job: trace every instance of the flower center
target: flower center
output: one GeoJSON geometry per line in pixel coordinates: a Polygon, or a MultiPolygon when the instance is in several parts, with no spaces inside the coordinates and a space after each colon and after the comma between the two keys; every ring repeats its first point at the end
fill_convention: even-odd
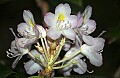
{"type": "Polygon", "coordinates": [[[65,15],[62,13],[61,12],[58,16],[58,21],[64,21],[65,19],[65,15]]]}

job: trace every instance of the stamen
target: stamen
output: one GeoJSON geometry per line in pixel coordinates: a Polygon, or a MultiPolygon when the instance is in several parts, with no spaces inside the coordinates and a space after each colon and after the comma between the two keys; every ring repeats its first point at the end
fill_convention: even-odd
{"type": "Polygon", "coordinates": [[[103,50],[100,50],[99,53],[103,52],[103,50]]]}
{"type": "Polygon", "coordinates": [[[86,60],[87,59],[83,59],[84,63],[86,60]]]}
{"type": "Polygon", "coordinates": [[[17,38],[18,38],[14,32],[12,28],[9,28],[16,39],[17,38]]]}
{"type": "Polygon", "coordinates": [[[106,31],[102,31],[98,36],[99,37],[103,35],[106,31]]]}
{"type": "Polygon", "coordinates": [[[95,71],[93,70],[89,71],[89,70],[86,71],[89,73],[93,73],[95,71]]]}
{"type": "Polygon", "coordinates": [[[12,52],[11,54],[9,51],[6,51],[7,55],[7,57],[12,58],[14,57],[12,52]]]}

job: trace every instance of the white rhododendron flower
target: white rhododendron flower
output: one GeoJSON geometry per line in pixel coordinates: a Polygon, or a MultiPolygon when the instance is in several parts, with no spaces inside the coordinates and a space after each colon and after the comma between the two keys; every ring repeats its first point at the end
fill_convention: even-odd
{"type": "Polygon", "coordinates": [[[21,38],[18,38],[20,39],[16,38],[15,40],[11,42],[11,50],[10,48],[8,52],[7,50],[7,56],[10,58],[17,57],[13,63],[12,66],[12,68],[16,68],[15,67],[20,59],[21,59],[23,55],[27,54],[29,51],[29,47],[30,49],[31,45],[27,46],[25,46],[28,40],[24,38],[25,39],[21,38]]]}
{"type": "Polygon", "coordinates": [[[54,40],[59,38],[61,34],[70,39],[73,40],[75,39],[75,35],[76,35],[73,29],[74,28],[76,27],[77,23],[77,16],[73,15],[69,15],[71,14],[71,9],[69,5],[70,4],[65,3],[67,4],[60,4],[56,7],[55,12],[55,14],[54,14],[50,12],[46,14],[44,18],[45,22],[48,26],[50,26],[50,29],[49,27],[48,31],[47,35],[53,39],[54,39],[54,40]]]}
{"type": "MultiPolygon", "coordinates": [[[[86,72],[87,70],[87,66],[85,62],[81,59],[81,58],[84,56],[80,54],[78,55],[69,61],[66,62],[67,64],[71,62],[74,62],[75,60],[75,64],[73,64],[64,68],[63,67],[63,72],[64,76],[67,76],[71,74],[69,73],[73,70],[72,69],[76,72],[80,74],[82,74],[86,72]]],[[[75,47],[73,48],[72,48],[65,54],[64,58],[65,58],[69,57],[77,51],[80,50],[75,47]]]]}
{"type": "Polygon", "coordinates": [[[28,10],[24,10],[23,15],[24,21],[27,23],[20,23],[18,26],[17,30],[20,34],[22,36],[28,38],[32,38],[35,37],[33,38],[45,37],[46,35],[45,29],[41,26],[40,25],[36,25],[32,14],[29,10],[27,11],[28,10]],[[42,36],[41,37],[41,35],[42,35],[42,36]]]}
{"type": "Polygon", "coordinates": [[[96,66],[101,66],[102,64],[102,56],[101,52],[103,49],[105,40],[102,38],[94,38],[90,36],[84,36],[83,38],[86,44],[83,44],[81,47],[81,53],[85,55],[90,61],[90,63],[96,66]]]}
{"type": "Polygon", "coordinates": [[[86,69],[90,67],[88,65],[87,67],[86,59],[89,59],[90,63],[95,66],[99,67],[103,64],[103,60],[102,53],[104,47],[105,41],[104,39],[99,37],[104,33],[102,33],[97,37],[95,38],[89,35],[94,32],[96,28],[96,23],[94,20],[90,19],[92,12],[92,8],[91,6],[87,6],[84,12],[80,12],[79,11],[77,15],[71,15],[71,10],[70,5],[66,3],[64,4],[60,3],[55,9],[55,13],[54,14],[50,12],[46,13],[44,17],[44,22],[45,22],[47,26],[42,26],[35,23],[33,15],[29,10],[24,10],[23,13],[23,18],[25,22],[18,24],[17,30],[18,32],[18,36],[14,33],[12,28],[10,28],[10,29],[15,37],[15,38],[16,39],[11,42],[11,48],[7,51],[7,57],[12,58],[17,57],[13,63],[11,68],[15,68],[17,64],[22,57],[22,56],[27,54],[29,57],[29,61],[27,61],[24,65],[25,70],[27,74],[32,75],[38,73],[38,76],[43,77],[53,77],[55,74],[54,70],[58,69],[62,69],[63,75],[66,76],[70,76],[72,70],[77,73],[79,74],[83,74],[87,72],[91,73],[94,71],[90,72],[86,69]]]}
{"type": "Polygon", "coordinates": [[[78,13],[78,27],[80,27],[80,29],[79,29],[81,32],[81,34],[90,34],[95,31],[96,27],[96,22],[95,21],[90,19],[92,12],[92,7],[91,6],[87,6],[84,12],[82,13],[84,14],[78,13]]]}
{"type": "MultiPolygon", "coordinates": [[[[31,61],[26,62],[24,66],[25,69],[27,73],[32,75],[33,74],[41,70],[43,70],[42,66],[41,66],[33,60],[29,60],[31,61]]],[[[41,54],[36,50],[31,50],[33,51],[30,51],[33,55],[39,57],[40,60],[41,58],[42,62],[44,62],[45,64],[45,62],[41,54]]]]}

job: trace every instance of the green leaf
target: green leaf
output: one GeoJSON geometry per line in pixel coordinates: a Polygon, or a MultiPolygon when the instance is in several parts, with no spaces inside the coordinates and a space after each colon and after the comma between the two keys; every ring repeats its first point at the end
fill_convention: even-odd
{"type": "Polygon", "coordinates": [[[14,72],[8,67],[4,65],[0,65],[0,78],[5,78],[9,76],[11,74],[16,73],[14,72]]]}

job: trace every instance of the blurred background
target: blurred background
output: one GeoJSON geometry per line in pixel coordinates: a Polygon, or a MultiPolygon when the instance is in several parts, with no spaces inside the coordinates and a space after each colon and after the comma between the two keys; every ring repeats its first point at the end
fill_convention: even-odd
{"type": "MultiPolygon", "coordinates": [[[[9,29],[9,28],[13,28],[13,30],[17,33],[16,28],[17,30],[17,25],[22,22],[24,22],[22,14],[23,14],[23,10],[29,10],[33,13],[36,23],[39,24],[44,25],[43,18],[44,14],[49,11],[54,12],[55,7],[60,3],[69,3],[72,9],[72,14],[77,14],[78,10],[79,11],[83,12],[86,6],[88,5],[92,6],[93,10],[92,17],[90,18],[95,20],[97,24],[97,28],[95,32],[92,34],[91,35],[95,37],[99,35],[103,30],[108,31],[101,36],[106,39],[106,41],[103,53],[103,65],[100,67],[96,67],[88,63],[88,69],[89,71],[94,70],[94,73],[86,73],[82,75],[79,75],[75,73],[73,71],[72,75],[77,78],[79,76],[82,78],[87,76],[91,78],[95,77],[95,78],[99,77],[103,78],[112,77],[120,77],[120,0],[0,0],[0,78],[25,78],[29,76],[26,73],[23,66],[24,61],[28,61],[28,60],[25,55],[14,70],[11,67],[11,65],[14,60],[15,59],[11,59],[7,58],[6,53],[6,49],[7,51],[10,47],[11,41],[14,40],[14,37],[9,29]]],[[[62,73],[56,70],[55,72],[58,72],[54,75],[57,77],[59,76],[61,77],[63,76],[62,73]]]]}

